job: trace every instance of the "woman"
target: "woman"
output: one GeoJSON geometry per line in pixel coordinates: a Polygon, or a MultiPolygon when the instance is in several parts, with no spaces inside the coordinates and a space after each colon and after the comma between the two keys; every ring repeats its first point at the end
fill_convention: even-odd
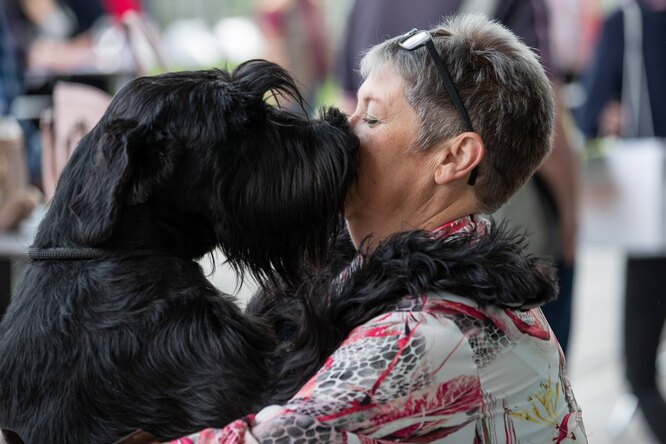
{"type": "Polygon", "coordinates": [[[360,175],[349,193],[345,211],[349,232],[360,253],[334,284],[315,319],[306,318],[283,372],[286,378],[308,372],[303,369],[321,361],[321,368],[284,406],[272,406],[221,429],[209,429],[177,442],[441,442],[464,443],[524,442],[587,442],[581,415],[568,383],[561,351],[539,308],[532,308],[552,298],[556,292],[551,269],[541,260],[524,256],[515,235],[505,235],[479,214],[497,209],[526,181],[550,150],[554,105],[549,83],[536,57],[508,30],[479,16],[457,17],[428,32],[416,32],[376,45],[365,56],[361,66],[365,80],[351,122],[360,139],[360,175]]]}

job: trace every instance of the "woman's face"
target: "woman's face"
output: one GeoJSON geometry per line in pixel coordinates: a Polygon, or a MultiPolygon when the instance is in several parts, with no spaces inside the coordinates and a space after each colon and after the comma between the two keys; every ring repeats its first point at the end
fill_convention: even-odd
{"type": "MultiPolygon", "coordinates": [[[[353,128],[360,140],[358,180],[349,192],[345,208],[345,216],[350,224],[359,221],[366,225],[382,223],[389,224],[390,232],[402,230],[401,225],[410,222],[412,213],[418,211],[423,199],[424,188],[429,179],[428,171],[431,155],[417,150],[416,143],[418,132],[418,117],[406,100],[403,80],[390,64],[386,63],[378,68],[368,77],[359,90],[357,107],[350,119],[353,128]]],[[[365,235],[386,233],[388,230],[371,227],[365,235]]]]}

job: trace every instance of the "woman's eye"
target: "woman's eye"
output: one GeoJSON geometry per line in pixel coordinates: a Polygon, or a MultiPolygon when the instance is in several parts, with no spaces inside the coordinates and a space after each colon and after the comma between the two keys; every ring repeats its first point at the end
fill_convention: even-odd
{"type": "Polygon", "coordinates": [[[369,116],[367,116],[363,118],[363,121],[367,124],[371,126],[375,125],[375,124],[379,123],[379,120],[369,116]]]}

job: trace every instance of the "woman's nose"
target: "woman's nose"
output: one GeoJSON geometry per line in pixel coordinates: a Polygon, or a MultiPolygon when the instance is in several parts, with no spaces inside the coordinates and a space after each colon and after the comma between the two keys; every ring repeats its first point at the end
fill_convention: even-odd
{"type": "Polygon", "coordinates": [[[357,113],[355,113],[353,114],[348,116],[348,120],[349,124],[353,129],[358,121],[358,117],[357,113]]]}

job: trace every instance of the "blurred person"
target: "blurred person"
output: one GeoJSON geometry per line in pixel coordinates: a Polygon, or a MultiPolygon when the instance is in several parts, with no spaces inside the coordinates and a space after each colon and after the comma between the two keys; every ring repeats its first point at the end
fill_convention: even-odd
{"type": "Polygon", "coordinates": [[[259,25],[266,39],[267,48],[265,58],[279,64],[287,69],[290,73],[300,84],[308,105],[312,105],[318,89],[322,84],[327,76],[329,62],[325,28],[320,0],[260,0],[257,12],[259,25]]]}
{"type": "MultiPolygon", "coordinates": [[[[306,290],[304,307],[293,343],[284,352],[284,367],[277,372],[275,391],[289,384],[302,388],[283,405],[273,405],[219,429],[209,429],[174,442],[183,444],[281,442],[378,443],[395,442],[442,443],[551,442],[564,443],[587,442],[581,414],[566,376],[565,358],[538,306],[556,294],[553,269],[543,259],[524,255],[520,235],[509,235],[479,213],[495,210],[523,185],[551,149],[554,105],[550,83],[536,56],[507,29],[479,15],[454,17],[429,31],[413,31],[373,46],[361,62],[363,82],[358,93],[358,106],[349,120],[360,139],[358,178],[348,191],[344,211],[347,227],[359,255],[331,286],[327,272],[321,284],[306,290]],[[306,384],[302,379],[304,369],[320,369],[306,384]]],[[[287,310],[294,307],[282,301],[270,309],[287,310]]]]}
{"type": "MultiPolygon", "coordinates": [[[[16,5],[8,0],[0,9],[0,116],[4,116],[5,121],[15,120],[12,111],[12,105],[15,99],[26,92],[24,75],[25,71],[25,66],[21,44],[20,24],[16,5]]],[[[20,147],[21,157],[28,171],[30,183],[39,184],[41,173],[41,165],[39,135],[32,121],[25,120],[20,121],[19,136],[11,136],[11,139],[20,140],[20,147]]]]}
{"type": "MultiPolygon", "coordinates": [[[[577,217],[576,203],[578,174],[578,165],[563,123],[562,117],[565,111],[557,93],[557,80],[554,78],[557,108],[553,151],[526,186],[509,201],[495,216],[508,221],[512,225],[527,228],[531,253],[550,255],[557,263],[560,294],[559,299],[544,306],[543,310],[565,353],[568,349],[571,321],[577,217]]],[[[542,0],[486,0],[481,2],[464,0],[421,0],[417,2],[407,2],[400,0],[356,0],[351,9],[336,71],[343,90],[343,108],[348,111],[355,106],[354,95],[361,81],[358,69],[358,60],[363,51],[387,37],[399,35],[414,27],[428,27],[437,22],[444,16],[463,10],[479,11],[494,17],[518,35],[528,46],[535,48],[546,68],[551,67],[547,10],[542,0]]]]}
{"type": "Polygon", "coordinates": [[[587,99],[577,114],[578,123],[585,136],[593,138],[599,136],[649,137],[653,136],[666,137],[666,28],[666,0],[635,0],[640,10],[640,17],[642,24],[642,33],[639,29],[644,63],[644,82],[646,90],[640,92],[640,103],[637,109],[628,107],[628,103],[623,103],[623,86],[625,51],[625,15],[622,8],[613,11],[604,22],[592,63],[583,77],[583,83],[587,99]]]}
{"type": "MultiPolygon", "coordinates": [[[[21,221],[29,216],[39,199],[39,194],[28,186],[27,169],[24,146],[24,132],[16,119],[11,113],[11,105],[13,101],[21,92],[21,82],[15,45],[7,15],[7,11],[4,7],[0,7],[0,233],[16,229],[21,221]]],[[[6,300],[0,295],[0,316],[4,311],[6,300]]]]}
{"type": "Polygon", "coordinates": [[[8,19],[6,7],[4,5],[0,7],[0,116],[9,114],[10,105],[15,97],[19,95],[21,88],[20,76],[16,48],[15,40],[10,28],[10,23],[8,19]]]}
{"type": "MultiPolygon", "coordinates": [[[[597,46],[594,59],[583,79],[587,97],[577,116],[580,127],[587,137],[612,136],[641,139],[666,137],[666,0],[642,0],[630,3],[611,13],[605,21],[597,46]]],[[[664,286],[666,282],[666,253],[662,250],[648,256],[629,251],[626,276],[624,318],[624,361],[627,380],[638,401],[638,405],[654,434],[661,443],[666,443],[666,401],[657,384],[656,359],[666,319],[666,303],[664,299],[664,286]]]]}
{"type": "MultiPolygon", "coordinates": [[[[106,15],[99,0],[3,0],[3,8],[7,15],[15,48],[21,96],[51,95],[55,81],[62,79],[85,83],[105,90],[109,89],[109,77],[104,75],[94,75],[95,70],[90,70],[93,44],[92,31],[95,24],[106,15]]],[[[27,150],[27,160],[31,181],[35,185],[41,186],[41,140],[37,127],[39,123],[39,111],[30,110],[33,115],[21,121],[24,133],[27,150]]]]}
{"type": "Polygon", "coordinates": [[[84,66],[89,63],[92,44],[92,37],[89,31],[98,20],[105,16],[105,11],[99,0],[10,0],[18,3],[24,22],[23,44],[26,49],[27,69],[38,70],[68,71],[84,66]]]}

